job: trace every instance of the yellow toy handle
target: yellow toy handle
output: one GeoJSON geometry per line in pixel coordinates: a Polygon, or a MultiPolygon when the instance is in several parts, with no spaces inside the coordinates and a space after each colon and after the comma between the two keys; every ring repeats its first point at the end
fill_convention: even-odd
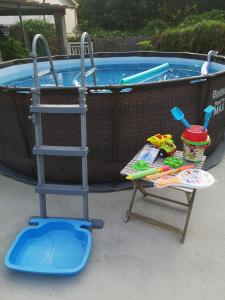
{"type": "Polygon", "coordinates": [[[167,186],[174,185],[179,185],[180,183],[180,181],[178,177],[176,176],[165,176],[160,178],[156,181],[155,186],[157,188],[163,188],[167,186]]]}

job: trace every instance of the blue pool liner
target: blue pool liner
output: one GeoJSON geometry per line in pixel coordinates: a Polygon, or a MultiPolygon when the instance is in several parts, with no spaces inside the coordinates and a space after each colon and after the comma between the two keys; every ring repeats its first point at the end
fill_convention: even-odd
{"type": "Polygon", "coordinates": [[[48,275],[69,276],[78,274],[85,266],[88,260],[90,254],[92,243],[92,237],[89,230],[91,223],[87,221],[71,219],[57,218],[33,218],[30,223],[30,225],[19,233],[10,248],[5,258],[5,265],[12,270],[24,272],[48,275]]]}
{"type": "Polygon", "coordinates": [[[168,71],[170,66],[169,65],[168,63],[164,63],[164,64],[139,73],[122,79],[120,82],[120,84],[126,85],[124,84],[130,84],[141,83],[152,78],[168,71]]]}
{"type": "MultiPolygon", "coordinates": [[[[142,72],[146,69],[150,69],[165,63],[165,61],[170,64],[170,69],[176,72],[178,71],[178,78],[197,76],[201,76],[201,68],[204,62],[203,60],[195,59],[190,59],[175,57],[148,57],[131,56],[127,57],[119,57],[95,58],[95,64],[98,69],[97,74],[97,81],[98,85],[109,85],[120,84],[121,78],[130,76],[130,75],[142,72]]],[[[33,87],[33,67],[31,63],[25,63],[23,64],[17,64],[4,68],[0,73],[0,85],[4,86],[23,87],[33,87]]],[[[80,70],[80,59],[64,59],[60,60],[54,60],[54,66],[57,72],[60,85],[67,86],[74,86],[72,80],[77,76],[79,76],[80,70]]],[[[225,65],[213,62],[210,62],[209,74],[225,71],[225,65]]],[[[48,85],[53,84],[53,80],[52,75],[47,75],[42,77],[41,78],[41,85],[48,85]]],[[[45,62],[38,62],[38,67],[40,72],[45,72],[48,67],[48,62],[44,61],[45,62]]],[[[85,64],[88,68],[89,64],[89,60],[87,57],[85,64]]],[[[92,81],[88,82],[88,85],[92,85],[92,81]]]]}

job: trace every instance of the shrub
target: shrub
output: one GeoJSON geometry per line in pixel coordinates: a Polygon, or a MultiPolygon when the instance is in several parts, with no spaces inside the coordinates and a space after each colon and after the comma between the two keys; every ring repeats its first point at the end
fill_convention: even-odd
{"type": "Polygon", "coordinates": [[[144,26],[143,32],[147,34],[149,36],[156,34],[157,34],[164,31],[168,26],[169,25],[162,20],[160,19],[154,19],[156,20],[149,21],[145,27],[144,26]]]}
{"type": "Polygon", "coordinates": [[[225,53],[225,22],[221,21],[208,20],[199,22],[194,25],[190,25],[186,27],[180,27],[169,29],[162,33],[153,37],[153,43],[157,50],[168,51],[186,51],[206,53],[210,50],[213,49],[217,50],[221,53],[225,53]]]}
{"type": "MultiPolygon", "coordinates": [[[[59,52],[59,43],[58,38],[56,34],[55,25],[51,23],[49,23],[43,20],[33,19],[29,19],[31,20],[24,21],[24,26],[28,40],[31,46],[31,44],[33,39],[36,34],[42,34],[47,40],[52,53],[53,54],[58,54],[59,52]]],[[[16,39],[23,41],[23,38],[20,26],[20,24],[14,24],[9,27],[10,35],[16,39]]],[[[46,55],[45,51],[41,45],[41,43],[38,48],[38,54],[41,55],[46,55]]]]}
{"type": "Polygon", "coordinates": [[[21,42],[12,38],[7,38],[0,40],[0,47],[2,55],[3,60],[10,60],[18,58],[25,58],[27,54],[26,51],[21,42]]]}
{"type": "Polygon", "coordinates": [[[99,38],[103,38],[109,40],[110,40],[115,37],[123,37],[136,36],[143,33],[141,32],[143,31],[130,31],[110,30],[105,30],[101,28],[94,27],[92,28],[88,28],[87,31],[91,37],[92,38],[98,37],[99,38]]]}
{"type": "Polygon", "coordinates": [[[186,27],[191,25],[195,25],[197,23],[204,21],[208,21],[212,20],[217,21],[225,21],[225,11],[221,10],[217,10],[215,9],[208,12],[202,14],[196,15],[190,15],[185,18],[184,19],[179,25],[179,27],[186,27]]]}
{"type": "Polygon", "coordinates": [[[149,40],[145,40],[140,42],[137,44],[137,45],[139,49],[145,51],[154,50],[154,48],[152,42],[149,40]]]}

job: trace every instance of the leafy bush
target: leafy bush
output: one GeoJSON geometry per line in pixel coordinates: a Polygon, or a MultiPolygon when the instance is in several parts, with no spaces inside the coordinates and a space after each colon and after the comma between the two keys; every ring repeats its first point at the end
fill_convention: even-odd
{"type": "Polygon", "coordinates": [[[140,30],[134,31],[136,30],[131,31],[125,30],[122,31],[118,30],[105,30],[101,28],[97,27],[93,27],[86,30],[92,38],[98,37],[99,38],[104,38],[108,40],[109,40],[115,37],[125,37],[134,36],[143,35],[144,31],[145,30],[140,30]]]}
{"type": "Polygon", "coordinates": [[[27,54],[26,55],[26,51],[21,42],[12,38],[8,38],[0,40],[0,47],[2,55],[3,60],[10,60],[18,58],[25,58],[27,54]]]}
{"type": "Polygon", "coordinates": [[[154,50],[154,48],[152,42],[149,40],[145,40],[140,42],[137,44],[137,45],[139,49],[145,51],[154,50]]]}
{"type": "Polygon", "coordinates": [[[152,39],[155,46],[157,50],[170,51],[187,51],[205,53],[212,49],[218,50],[221,53],[225,53],[225,23],[222,21],[206,20],[208,21],[203,21],[199,22],[194,25],[190,25],[186,27],[180,27],[169,29],[159,35],[155,35],[152,39]]]}
{"type": "Polygon", "coordinates": [[[162,20],[160,19],[155,19],[153,20],[148,22],[146,26],[143,29],[144,33],[148,34],[150,36],[154,34],[160,33],[161,32],[165,30],[168,26],[169,25],[162,20]]]}
{"type": "MultiPolygon", "coordinates": [[[[28,39],[29,45],[30,47],[34,36],[39,33],[43,35],[47,40],[49,44],[52,54],[58,54],[59,52],[59,42],[58,38],[56,34],[55,25],[51,23],[49,23],[43,20],[33,19],[28,20],[24,21],[24,26],[28,39]]],[[[23,38],[19,22],[18,24],[11,25],[9,29],[10,35],[16,39],[23,41],[23,38]]],[[[38,54],[41,55],[46,55],[45,51],[43,48],[42,44],[40,42],[38,49],[38,54]]]]}
{"type": "Polygon", "coordinates": [[[179,25],[179,27],[186,27],[191,25],[195,25],[197,23],[204,21],[214,20],[215,21],[225,21],[225,11],[221,10],[217,10],[215,9],[208,12],[202,14],[194,15],[190,15],[185,18],[179,25]]]}
{"type": "MultiPolygon", "coordinates": [[[[54,24],[46,22],[47,21],[35,19],[31,19],[29,20],[23,21],[24,27],[28,36],[30,40],[32,40],[34,35],[38,33],[39,33],[45,36],[46,37],[53,35],[56,35],[56,32],[54,24]]],[[[22,34],[20,24],[18,23],[15,24],[10,26],[9,29],[10,35],[18,38],[18,37],[22,38],[22,34]]]]}
{"type": "Polygon", "coordinates": [[[55,26],[53,23],[49,23],[43,20],[33,20],[31,19],[24,22],[24,25],[29,36],[29,38],[31,38],[32,39],[35,34],[39,33],[45,36],[46,38],[52,36],[52,35],[54,36],[56,35],[56,31],[55,26]]]}

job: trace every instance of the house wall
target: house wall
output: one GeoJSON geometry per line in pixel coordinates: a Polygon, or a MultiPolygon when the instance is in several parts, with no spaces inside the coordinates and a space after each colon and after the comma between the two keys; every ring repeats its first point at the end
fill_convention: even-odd
{"type": "MultiPolygon", "coordinates": [[[[66,25],[66,31],[68,35],[74,35],[75,32],[77,27],[78,22],[77,21],[77,11],[74,2],[70,0],[45,0],[45,3],[55,4],[62,5],[66,5],[74,8],[70,8],[66,9],[65,19],[66,25]]],[[[39,2],[42,2],[42,0],[39,0],[39,2]]]]}
{"type": "MultiPolygon", "coordinates": [[[[74,35],[75,32],[77,27],[77,12],[75,7],[70,9],[71,8],[66,9],[65,19],[66,25],[66,33],[69,35],[74,35]]],[[[14,24],[20,21],[18,16],[11,16],[3,17],[3,15],[0,19],[0,24],[6,24],[4,25],[14,24]]],[[[73,2],[72,1],[60,0],[46,0],[45,3],[56,4],[67,5],[71,6],[73,2]]],[[[34,19],[43,19],[43,16],[23,16],[23,20],[34,19]]],[[[48,22],[50,22],[54,23],[54,17],[52,16],[47,16],[45,17],[48,22]]],[[[44,1],[40,0],[36,2],[42,2],[44,1]]]]}
{"type": "MultiPolygon", "coordinates": [[[[1,16],[0,20],[0,24],[8,25],[18,23],[19,21],[19,17],[17,16],[1,16]]],[[[43,19],[43,16],[23,16],[23,20],[34,19],[43,19]]],[[[51,21],[51,15],[50,17],[49,15],[50,19],[49,17],[50,20],[48,21],[51,21]]],[[[53,17],[52,20],[54,21],[53,17]]]]}

